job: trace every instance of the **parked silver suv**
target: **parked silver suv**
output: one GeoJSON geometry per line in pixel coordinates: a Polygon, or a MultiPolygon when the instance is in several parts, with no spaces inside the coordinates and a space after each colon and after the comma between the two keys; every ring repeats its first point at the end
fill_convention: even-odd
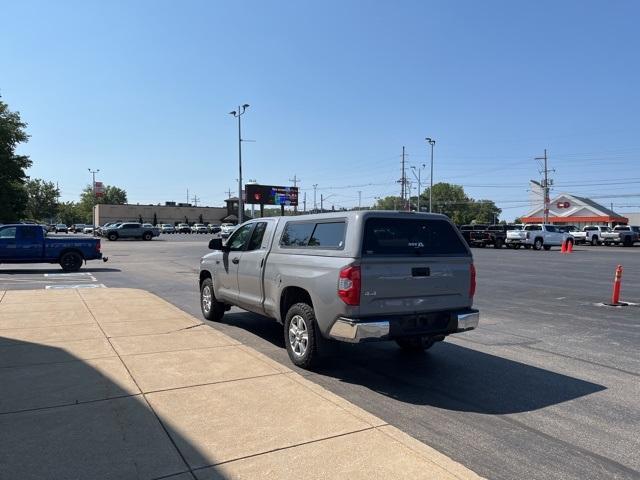
{"type": "Polygon", "coordinates": [[[454,225],[444,215],[380,211],[358,211],[313,215],[255,219],[240,225],[223,245],[222,239],[212,239],[208,246],[215,251],[201,258],[200,276],[201,308],[205,319],[219,321],[232,305],[273,318],[284,324],[285,343],[292,363],[308,369],[318,360],[320,346],[326,338],[349,342],[393,339],[405,350],[424,350],[453,333],[470,330],[478,326],[479,312],[471,308],[475,289],[475,271],[470,250],[454,225]]]}

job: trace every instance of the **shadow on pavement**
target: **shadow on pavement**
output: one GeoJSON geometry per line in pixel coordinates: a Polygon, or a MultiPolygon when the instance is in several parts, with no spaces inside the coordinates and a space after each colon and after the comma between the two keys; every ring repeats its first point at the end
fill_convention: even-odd
{"type": "MultiPolygon", "coordinates": [[[[339,344],[332,355],[326,358],[316,373],[338,379],[343,382],[360,385],[401,402],[419,405],[429,405],[448,410],[494,414],[517,413],[540,409],[604,390],[604,386],[515,361],[445,342],[437,344],[424,354],[410,355],[399,349],[394,342],[384,342],[355,345],[339,344]]],[[[274,345],[284,349],[283,326],[273,320],[251,313],[226,313],[223,322],[243,329],[268,341],[274,345]]]]}
{"type": "Polygon", "coordinates": [[[334,377],[344,382],[362,385],[376,392],[402,402],[418,405],[428,405],[448,410],[492,414],[505,414],[525,412],[540,409],[604,390],[604,386],[515,361],[445,342],[436,345],[423,354],[409,355],[397,348],[393,342],[342,347],[340,358],[332,358],[318,373],[334,377]]]}
{"type": "MultiPolygon", "coordinates": [[[[140,394],[118,358],[114,356],[82,360],[61,348],[0,337],[0,383],[2,390],[0,401],[0,478],[21,480],[86,478],[97,479],[157,479],[187,473],[175,479],[195,478],[185,460],[185,450],[192,465],[209,465],[212,461],[201,454],[199,448],[170,426],[170,422],[157,417],[140,394]]],[[[210,469],[206,472],[223,479],[219,472],[210,469]]],[[[80,342],[70,340],[69,345],[80,342]]]]}
{"type": "MultiPolygon", "coordinates": [[[[0,275],[5,274],[11,275],[28,274],[60,274],[64,273],[61,268],[57,268],[31,269],[0,269],[0,275]]],[[[91,273],[118,272],[121,272],[121,270],[117,268],[101,267],[89,267],[87,268],[81,268],[78,272],[74,272],[74,274],[91,273]]]]}

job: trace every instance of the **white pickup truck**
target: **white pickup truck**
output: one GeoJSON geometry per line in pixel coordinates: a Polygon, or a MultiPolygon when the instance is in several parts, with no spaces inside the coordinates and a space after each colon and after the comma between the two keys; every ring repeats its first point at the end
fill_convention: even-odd
{"type": "Polygon", "coordinates": [[[611,233],[611,229],[607,226],[585,226],[581,232],[574,232],[573,234],[574,240],[576,244],[585,244],[589,243],[594,246],[602,244],[606,233],[611,233]]]}
{"type": "Polygon", "coordinates": [[[539,224],[533,224],[529,225],[525,225],[522,230],[511,230],[507,232],[507,236],[505,243],[508,247],[510,246],[516,249],[522,246],[536,250],[544,249],[549,251],[552,246],[561,246],[565,240],[574,241],[572,235],[565,232],[561,232],[559,228],[553,225],[539,224]]]}

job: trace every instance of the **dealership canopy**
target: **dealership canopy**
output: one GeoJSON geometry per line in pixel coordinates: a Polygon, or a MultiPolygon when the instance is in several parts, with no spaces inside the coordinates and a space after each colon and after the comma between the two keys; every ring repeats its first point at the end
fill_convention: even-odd
{"type": "MultiPolygon", "coordinates": [[[[627,224],[629,219],[597,203],[590,199],[573,195],[566,193],[562,193],[549,202],[549,223],[581,226],[590,225],[600,225],[627,224]]],[[[541,202],[539,207],[531,211],[525,216],[521,218],[523,223],[543,223],[543,206],[541,202]]]]}

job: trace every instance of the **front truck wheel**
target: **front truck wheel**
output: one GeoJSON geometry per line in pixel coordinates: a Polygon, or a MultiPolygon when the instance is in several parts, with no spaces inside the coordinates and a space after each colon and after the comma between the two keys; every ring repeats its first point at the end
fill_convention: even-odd
{"type": "Polygon", "coordinates": [[[318,332],[314,310],[311,306],[305,303],[296,303],[290,307],[286,315],[284,325],[284,331],[285,343],[290,360],[297,366],[306,369],[311,368],[318,363],[319,351],[318,346],[320,333],[318,332]]]}
{"type": "Polygon", "coordinates": [[[59,262],[64,272],[75,272],[79,271],[82,265],[83,259],[79,253],[75,252],[65,252],[61,257],[59,262]]]}
{"type": "Polygon", "coordinates": [[[414,336],[410,337],[403,337],[395,339],[395,341],[400,348],[404,351],[411,353],[416,353],[423,352],[427,350],[433,346],[435,342],[433,339],[427,336],[414,336]]]}
{"type": "Polygon", "coordinates": [[[222,320],[225,310],[225,304],[220,302],[215,298],[212,279],[210,277],[203,280],[201,287],[200,301],[202,313],[205,319],[218,322],[222,320]]]}

